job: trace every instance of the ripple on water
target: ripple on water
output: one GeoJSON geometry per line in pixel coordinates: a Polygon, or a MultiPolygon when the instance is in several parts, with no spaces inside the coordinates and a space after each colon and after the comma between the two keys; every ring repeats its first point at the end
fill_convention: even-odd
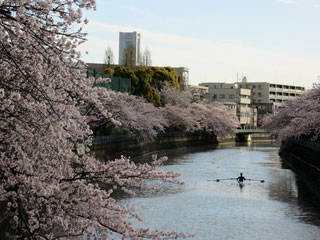
{"type": "Polygon", "coordinates": [[[186,183],[182,186],[161,183],[157,183],[158,190],[141,192],[135,198],[123,199],[120,203],[137,210],[145,221],[142,223],[135,222],[135,226],[147,227],[169,231],[182,231],[188,233],[196,234],[195,239],[225,239],[268,240],[272,239],[291,240],[318,240],[320,235],[320,213],[315,212],[310,203],[306,204],[299,185],[297,185],[295,174],[290,170],[281,168],[281,161],[277,154],[278,149],[274,147],[251,147],[246,146],[229,149],[219,149],[214,151],[194,152],[187,154],[185,150],[183,155],[176,154],[169,165],[165,166],[160,170],[173,170],[181,173],[180,179],[186,183]],[[217,178],[237,177],[240,171],[244,172],[246,177],[254,179],[264,179],[266,183],[254,182],[247,182],[241,190],[235,181],[213,181],[217,178]]]}

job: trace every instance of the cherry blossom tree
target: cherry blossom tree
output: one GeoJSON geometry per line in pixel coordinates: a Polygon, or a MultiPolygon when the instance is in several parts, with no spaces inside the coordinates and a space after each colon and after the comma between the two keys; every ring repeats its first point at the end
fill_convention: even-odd
{"type": "Polygon", "coordinates": [[[162,109],[164,117],[167,121],[167,126],[172,127],[177,130],[190,132],[199,131],[204,131],[210,133],[214,135],[222,135],[220,136],[230,135],[234,134],[239,124],[237,117],[231,112],[230,112],[228,108],[223,105],[218,103],[210,104],[198,104],[194,103],[186,107],[167,105],[162,109]]]}
{"type": "Polygon", "coordinates": [[[170,182],[176,182],[177,173],[156,171],[156,167],[162,164],[165,159],[158,159],[155,155],[152,164],[135,164],[125,157],[105,163],[101,163],[89,154],[79,157],[74,150],[79,143],[84,144],[88,153],[92,140],[92,133],[85,121],[84,106],[89,106],[110,121],[118,122],[113,116],[117,114],[104,106],[108,103],[101,100],[103,93],[101,88],[92,88],[93,80],[86,77],[84,64],[79,61],[80,54],[76,51],[76,47],[85,40],[85,36],[81,31],[81,25],[88,22],[82,19],[82,9],[95,9],[95,0],[0,0],[0,156],[0,204],[6,206],[1,209],[0,232],[5,224],[11,227],[6,233],[6,238],[15,239],[69,239],[73,237],[81,237],[98,236],[106,240],[113,233],[120,233],[125,238],[148,238],[152,239],[185,237],[184,235],[173,232],[152,231],[147,229],[134,229],[126,219],[133,217],[140,219],[137,214],[117,205],[111,194],[115,187],[131,193],[132,188],[146,188],[145,179],[159,179],[170,182]],[[74,30],[76,26],[80,26],[79,30],[74,30]]]}
{"type": "Polygon", "coordinates": [[[143,98],[138,97],[134,95],[130,95],[126,93],[116,92],[104,89],[100,89],[101,93],[98,98],[104,106],[108,113],[112,115],[112,118],[108,117],[107,118],[96,109],[88,110],[86,115],[95,115],[95,120],[91,123],[93,128],[98,128],[99,126],[110,127],[114,127],[128,136],[136,136],[146,141],[153,140],[159,132],[163,132],[166,122],[159,108],[155,108],[153,104],[148,102],[143,98]]]}
{"type": "MultiPolygon", "coordinates": [[[[89,109],[84,115],[94,115],[96,119],[91,122],[92,128],[105,127],[115,127],[121,132],[130,136],[137,136],[145,140],[153,140],[159,132],[166,131],[171,128],[181,131],[191,132],[198,131],[205,131],[217,135],[224,135],[233,134],[239,125],[237,118],[229,109],[220,103],[208,104],[201,104],[191,103],[192,96],[190,91],[183,91],[168,86],[162,89],[161,93],[162,101],[166,105],[160,109],[147,102],[143,98],[123,93],[110,91],[101,89],[100,93],[97,97],[104,106],[108,113],[112,115],[112,118],[107,118],[95,109],[89,109]]],[[[106,81],[102,79],[97,81],[106,81]]]]}
{"type": "Polygon", "coordinates": [[[195,104],[197,103],[192,104],[192,115],[196,117],[200,123],[200,128],[219,136],[223,136],[230,135],[235,133],[237,127],[239,127],[239,123],[238,119],[234,113],[230,111],[227,107],[220,103],[216,102],[210,104],[195,104]]]}
{"type": "Polygon", "coordinates": [[[197,130],[209,132],[216,135],[227,135],[235,133],[236,128],[240,125],[235,114],[222,104],[216,102],[212,104],[202,104],[192,103],[192,96],[190,90],[182,91],[176,88],[164,87],[161,92],[162,101],[167,105],[162,109],[165,120],[167,118],[167,125],[179,130],[188,131],[192,132],[197,130]]]}
{"type": "MultiPolygon", "coordinates": [[[[179,174],[172,172],[162,172],[155,169],[167,159],[154,156],[151,164],[135,164],[125,157],[105,163],[99,161],[89,154],[79,157],[75,150],[79,144],[83,144],[88,154],[92,143],[92,133],[85,120],[89,113],[95,113],[97,119],[123,127],[130,134],[153,135],[168,124],[156,109],[134,97],[108,91],[99,87],[93,87],[94,80],[86,77],[86,66],[79,60],[80,54],[75,50],[86,38],[80,27],[88,21],[82,19],[82,10],[95,8],[95,0],[0,0],[0,169],[0,193],[1,213],[0,226],[8,225],[12,228],[6,232],[8,239],[69,239],[73,237],[88,237],[93,236],[108,239],[112,233],[122,234],[123,238],[142,238],[157,239],[185,237],[185,235],[174,232],[153,231],[146,229],[134,229],[127,218],[140,218],[137,214],[117,205],[112,196],[113,188],[132,193],[132,189],[147,188],[146,179],[158,179],[169,182],[180,183],[175,179],[179,174]],[[149,119],[157,119],[152,124],[149,119]]],[[[200,106],[194,106],[181,114],[191,120],[185,121],[191,128],[197,125],[210,128],[219,133],[204,118],[210,116],[211,106],[201,119],[198,113],[202,110],[200,106]],[[192,118],[192,114],[197,114],[197,118],[192,118]]],[[[223,112],[213,116],[223,118],[211,124],[222,124],[224,117],[223,112]]],[[[215,126],[220,129],[223,125],[215,126]]]]}
{"type": "Polygon", "coordinates": [[[190,90],[191,89],[187,89],[182,91],[181,90],[174,87],[169,86],[169,84],[166,84],[161,90],[161,100],[164,105],[169,105],[174,106],[185,107],[189,106],[192,100],[192,94],[190,90]]]}
{"type": "Polygon", "coordinates": [[[166,87],[161,91],[162,100],[166,105],[160,109],[155,107],[141,98],[123,93],[108,91],[102,92],[98,97],[107,110],[109,114],[112,114],[112,118],[107,118],[94,109],[87,112],[86,115],[95,115],[95,120],[91,123],[94,129],[100,126],[109,127],[115,127],[122,132],[130,136],[137,136],[145,140],[153,140],[159,132],[166,131],[173,128],[179,131],[191,132],[198,131],[204,131],[209,132],[215,135],[226,135],[235,133],[235,130],[239,125],[237,118],[229,109],[220,103],[208,104],[201,104],[191,103],[192,96],[190,91],[182,91],[178,89],[170,87],[166,87]]]}
{"type": "Polygon", "coordinates": [[[277,115],[273,116],[269,116],[268,118],[264,119],[264,126],[273,134],[277,137],[279,141],[284,141],[290,138],[300,138],[309,140],[314,141],[320,141],[320,86],[316,84],[314,87],[299,98],[287,102],[277,115]]]}

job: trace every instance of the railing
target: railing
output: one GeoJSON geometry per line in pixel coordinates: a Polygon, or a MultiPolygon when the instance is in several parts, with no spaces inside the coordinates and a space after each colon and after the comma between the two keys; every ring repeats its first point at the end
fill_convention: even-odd
{"type": "Polygon", "coordinates": [[[269,133],[267,130],[263,129],[237,129],[236,133],[249,133],[247,134],[254,133],[269,133]]]}

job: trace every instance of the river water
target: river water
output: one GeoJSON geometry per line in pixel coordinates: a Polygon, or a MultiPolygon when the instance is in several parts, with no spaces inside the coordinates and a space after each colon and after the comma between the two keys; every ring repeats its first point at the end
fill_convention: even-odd
{"type": "MultiPolygon", "coordinates": [[[[183,232],[196,235],[190,239],[221,239],[272,240],[276,239],[283,240],[320,240],[320,207],[319,202],[308,187],[307,183],[293,172],[285,167],[278,155],[278,147],[271,145],[259,145],[243,146],[227,145],[215,149],[211,147],[199,147],[184,149],[179,149],[155,152],[160,156],[166,155],[170,158],[160,170],[173,170],[181,173],[179,180],[184,181],[185,185],[178,185],[156,182],[152,182],[157,186],[157,190],[139,192],[134,198],[122,198],[119,203],[137,211],[143,219],[142,223],[134,223],[135,226],[159,230],[183,232]],[[266,181],[245,181],[245,185],[241,189],[235,180],[222,180],[217,183],[216,179],[234,178],[238,176],[241,171],[246,178],[266,181]]],[[[150,158],[151,153],[134,160],[142,162],[150,158]]]]}

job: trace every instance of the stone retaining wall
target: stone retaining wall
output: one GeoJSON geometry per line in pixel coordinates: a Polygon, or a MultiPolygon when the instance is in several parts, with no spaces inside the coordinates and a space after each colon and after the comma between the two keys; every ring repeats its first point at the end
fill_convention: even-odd
{"type": "Polygon", "coordinates": [[[312,142],[301,140],[292,139],[282,143],[279,153],[285,162],[287,164],[297,172],[303,175],[310,180],[316,184],[319,191],[320,189],[320,144],[312,142]]]}
{"type": "Polygon", "coordinates": [[[106,160],[111,160],[118,157],[122,155],[127,156],[135,157],[146,153],[155,151],[168,149],[204,145],[216,145],[228,143],[243,142],[271,142],[275,140],[267,133],[254,133],[241,138],[239,138],[235,135],[231,136],[218,137],[207,133],[199,132],[197,133],[177,133],[163,134],[158,136],[154,141],[146,142],[135,138],[131,138],[124,136],[120,136],[113,138],[105,138],[96,139],[93,146],[93,151],[97,157],[100,157],[106,160]]]}

